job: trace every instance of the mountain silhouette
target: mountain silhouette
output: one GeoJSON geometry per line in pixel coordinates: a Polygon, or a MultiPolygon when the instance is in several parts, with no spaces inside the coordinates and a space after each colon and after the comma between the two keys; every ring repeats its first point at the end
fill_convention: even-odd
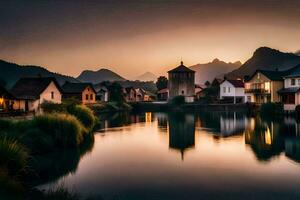
{"type": "Polygon", "coordinates": [[[0,72],[1,70],[0,76],[0,80],[3,81],[6,88],[11,88],[15,83],[18,80],[22,77],[36,77],[40,76],[45,77],[54,77],[57,79],[58,83],[62,85],[63,84],[67,81],[72,82],[79,82],[75,78],[57,73],[51,72],[44,68],[40,66],[34,66],[32,65],[24,66],[2,60],[0,60],[0,72]]]}
{"type": "Polygon", "coordinates": [[[211,82],[214,78],[219,77],[223,77],[225,74],[234,70],[241,66],[243,64],[239,61],[238,61],[234,63],[230,63],[232,62],[227,63],[218,59],[214,59],[213,61],[205,64],[197,64],[189,67],[196,72],[195,75],[195,80],[196,84],[203,84],[207,81],[209,81],[211,82]]]}
{"type": "Polygon", "coordinates": [[[297,55],[292,53],[285,53],[275,49],[272,49],[268,47],[259,47],[254,53],[252,57],[245,62],[242,66],[226,75],[229,78],[242,78],[247,75],[249,76],[253,74],[256,70],[260,69],[271,70],[286,70],[291,68],[295,66],[300,63],[300,56],[297,55]]]}
{"type": "Polygon", "coordinates": [[[111,81],[109,82],[118,81],[125,81],[126,79],[114,72],[110,70],[102,68],[103,69],[97,70],[99,71],[86,70],[81,73],[77,78],[79,81],[86,82],[90,82],[94,84],[100,83],[104,81],[111,81]]]}
{"type": "Polygon", "coordinates": [[[156,81],[157,77],[157,76],[150,72],[145,72],[145,73],[135,78],[134,80],[147,81],[156,81]]]}

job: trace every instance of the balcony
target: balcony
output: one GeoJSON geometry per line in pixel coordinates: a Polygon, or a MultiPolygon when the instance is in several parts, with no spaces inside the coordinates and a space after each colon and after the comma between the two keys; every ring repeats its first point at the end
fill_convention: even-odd
{"type": "Polygon", "coordinates": [[[271,91],[263,88],[257,88],[253,89],[255,88],[251,88],[249,89],[245,89],[245,93],[249,93],[260,94],[269,94],[270,92],[271,91]]]}

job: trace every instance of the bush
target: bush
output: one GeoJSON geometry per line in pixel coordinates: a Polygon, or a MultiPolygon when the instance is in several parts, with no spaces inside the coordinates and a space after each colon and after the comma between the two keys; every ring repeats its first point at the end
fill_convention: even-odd
{"type": "Polygon", "coordinates": [[[183,96],[177,96],[175,97],[171,100],[171,102],[172,104],[177,105],[183,105],[185,102],[185,97],[183,96]]]}
{"type": "Polygon", "coordinates": [[[88,131],[91,131],[95,125],[96,121],[96,118],[93,113],[92,110],[87,107],[83,105],[77,105],[73,107],[70,107],[68,110],[68,112],[76,117],[83,125],[88,131]]]}
{"type": "Polygon", "coordinates": [[[46,113],[62,112],[64,112],[65,113],[67,109],[66,110],[66,105],[64,104],[57,104],[50,102],[44,102],[41,106],[43,111],[46,113]]]}
{"type": "Polygon", "coordinates": [[[25,148],[19,144],[14,140],[7,139],[6,137],[1,137],[0,140],[0,166],[3,168],[7,169],[11,175],[16,175],[25,170],[29,156],[25,148]]]}
{"type": "Polygon", "coordinates": [[[271,103],[264,103],[263,105],[262,103],[260,110],[260,114],[264,116],[274,116],[283,114],[284,110],[283,112],[283,106],[281,104],[271,103]]]}
{"type": "Polygon", "coordinates": [[[59,146],[64,147],[78,146],[83,140],[83,134],[86,132],[79,121],[74,116],[65,114],[47,114],[45,115],[40,116],[33,118],[33,122],[38,129],[39,129],[43,132],[49,135],[53,138],[55,144],[59,146]]]}

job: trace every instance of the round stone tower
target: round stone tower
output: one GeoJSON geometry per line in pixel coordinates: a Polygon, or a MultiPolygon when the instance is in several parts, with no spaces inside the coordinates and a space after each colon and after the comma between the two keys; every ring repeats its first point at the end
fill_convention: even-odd
{"type": "Polygon", "coordinates": [[[168,72],[169,85],[168,83],[169,91],[169,99],[171,99],[177,96],[184,96],[186,102],[192,102],[194,101],[195,89],[195,71],[194,71],[183,65],[183,63],[181,60],[181,65],[169,71],[168,72]]]}

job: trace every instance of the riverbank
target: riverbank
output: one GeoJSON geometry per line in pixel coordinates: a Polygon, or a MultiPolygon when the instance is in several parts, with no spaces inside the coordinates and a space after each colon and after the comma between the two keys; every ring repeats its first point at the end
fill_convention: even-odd
{"type": "Polygon", "coordinates": [[[1,159],[0,164],[0,197],[6,199],[24,199],[34,186],[44,180],[48,181],[57,176],[57,172],[62,175],[70,172],[76,170],[80,157],[93,147],[93,130],[97,123],[97,118],[90,109],[85,106],[79,105],[64,105],[48,104],[43,106],[44,114],[28,119],[19,120],[13,119],[4,119],[0,120],[0,155],[1,159]]]}
{"type": "Polygon", "coordinates": [[[192,111],[196,112],[205,111],[235,111],[239,112],[239,111],[243,112],[252,111],[257,111],[258,108],[259,107],[253,104],[213,104],[193,103],[189,103],[177,105],[175,104],[164,102],[136,102],[130,104],[132,107],[133,111],[144,112],[151,112],[162,111],[166,112],[173,111],[192,111]]]}

